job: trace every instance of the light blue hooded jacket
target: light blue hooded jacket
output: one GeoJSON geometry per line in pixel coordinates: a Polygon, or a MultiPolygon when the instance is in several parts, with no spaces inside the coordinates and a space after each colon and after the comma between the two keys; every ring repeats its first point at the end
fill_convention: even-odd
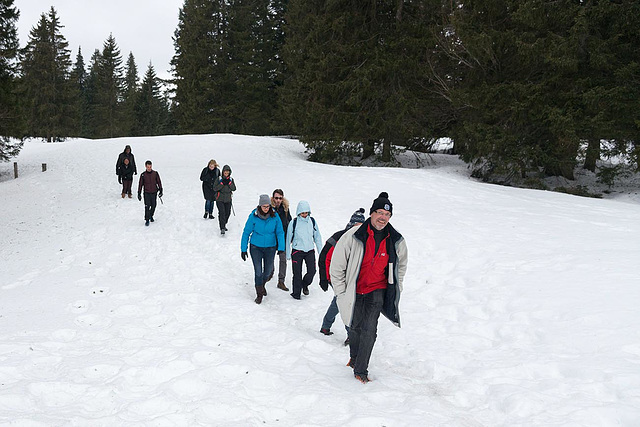
{"type": "Polygon", "coordinates": [[[318,253],[322,250],[322,238],[316,221],[315,229],[311,217],[311,212],[309,203],[303,200],[298,203],[296,211],[296,218],[289,223],[286,236],[286,257],[289,261],[293,250],[297,250],[306,252],[314,249],[314,243],[318,253]],[[303,212],[309,212],[309,215],[305,218],[300,215],[303,212]],[[296,224],[295,231],[292,242],[292,237],[294,220],[296,224]]]}

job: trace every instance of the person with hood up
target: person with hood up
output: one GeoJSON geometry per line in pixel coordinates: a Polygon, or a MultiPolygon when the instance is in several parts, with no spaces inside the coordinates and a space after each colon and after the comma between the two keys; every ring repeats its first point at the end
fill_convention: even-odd
{"type": "Polygon", "coordinates": [[[216,192],[213,188],[219,179],[220,173],[217,162],[213,159],[208,162],[208,166],[203,169],[200,176],[202,183],[203,194],[205,199],[205,211],[203,219],[214,219],[213,212],[214,206],[216,199],[216,192]]]}
{"type": "Polygon", "coordinates": [[[368,367],[370,358],[377,336],[378,317],[381,313],[400,328],[399,302],[407,267],[408,255],[407,246],[404,238],[389,222],[393,212],[393,206],[386,192],[382,192],[374,201],[370,209],[370,217],[361,226],[350,228],[336,243],[330,265],[330,275],[340,314],[345,325],[349,327],[349,338],[350,358],[347,366],[351,367],[355,378],[363,383],[369,382],[368,367]]]}
{"type": "Polygon", "coordinates": [[[267,278],[273,274],[274,264],[274,258],[277,250],[279,252],[284,251],[285,247],[284,242],[284,232],[280,218],[276,214],[271,205],[269,196],[263,193],[259,198],[258,206],[250,213],[243,230],[241,242],[241,257],[245,262],[248,257],[247,251],[249,250],[253,264],[254,270],[254,280],[257,298],[255,300],[256,305],[262,302],[263,297],[267,295],[265,285],[267,278]]]}
{"type": "Polygon", "coordinates": [[[289,224],[286,239],[286,254],[287,260],[292,260],[293,283],[291,296],[298,301],[301,297],[301,291],[305,296],[309,294],[308,286],[311,284],[316,272],[314,243],[320,253],[322,246],[322,238],[315,219],[311,215],[311,211],[309,202],[303,200],[298,203],[296,211],[296,217],[289,224]],[[306,266],[306,275],[302,276],[303,262],[306,266]]]}
{"type": "Polygon", "coordinates": [[[236,185],[234,180],[231,176],[231,169],[229,165],[224,165],[223,167],[222,174],[216,183],[213,188],[215,192],[219,216],[219,223],[222,236],[228,231],[226,227],[231,213],[232,205],[232,197],[233,193],[236,189],[236,185]]]}
{"type": "Polygon", "coordinates": [[[120,169],[124,163],[124,159],[127,158],[129,162],[133,169],[133,174],[137,176],[137,169],[134,155],[132,154],[130,145],[126,145],[124,151],[119,154],[116,164],[116,175],[121,176],[120,169]]]}

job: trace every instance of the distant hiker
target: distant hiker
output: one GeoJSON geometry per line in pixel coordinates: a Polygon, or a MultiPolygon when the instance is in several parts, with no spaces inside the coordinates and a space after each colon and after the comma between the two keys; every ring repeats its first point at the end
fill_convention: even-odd
{"type": "Polygon", "coordinates": [[[226,227],[231,213],[232,205],[232,197],[233,193],[236,189],[236,185],[234,180],[231,176],[231,169],[229,165],[224,165],[222,173],[213,188],[216,194],[217,205],[218,209],[219,223],[222,236],[228,231],[226,227]]]}
{"type": "Polygon", "coordinates": [[[247,251],[248,245],[254,269],[254,282],[257,296],[255,301],[258,305],[262,302],[262,298],[267,295],[265,287],[266,279],[273,274],[275,253],[284,251],[284,232],[281,221],[276,215],[270,203],[270,199],[267,193],[259,196],[259,202],[257,208],[252,211],[249,216],[244,227],[241,242],[241,256],[244,262],[248,256],[247,251]]]}
{"type": "Polygon", "coordinates": [[[142,200],[141,192],[144,186],[145,221],[145,226],[149,226],[149,222],[154,222],[154,215],[157,202],[157,196],[162,197],[163,193],[162,184],[158,172],[152,169],[152,162],[148,159],[145,163],[146,170],[139,176],[138,195],[138,201],[142,200]]]}
{"type": "Polygon", "coordinates": [[[392,205],[386,192],[382,192],[374,201],[370,209],[370,216],[361,227],[352,227],[340,238],[335,246],[330,265],[330,278],[336,295],[339,312],[345,325],[349,326],[350,356],[348,364],[353,370],[355,378],[364,383],[369,382],[368,367],[373,347],[376,340],[378,320],[380,312],[400,328],[399,310],[398,306],[408,259],[407,245],[402,235],[392,227],[389,221],[392,215],[392,205]]]}
{"type": "MultiPolygon", "coordinates": [[[[288,230],[288,225],[292,218],[289,209],[289,201],[284,196],[283,189],[274,189],[271,199],[271,203],[275,211],[282,221],[283,230],[288,230]]],[[[277,287],[282,290],[289,291],[285,283],[287,264],[286,254],[284,252],[280,252],[278,256],[279,260],[278,271],[278,282],[277,287]]]]}
{"type": "Polygon", "coordinates": [[[205,208],[204,219],[214,219],[213,212],[216,199],[216,194],[214,187],[220,176],[220,171],[217,162],[213,159],[211,159],[206,167],[202,171],[200,177],[202,184],[203,193],[205,201],[205,208]]]}
{"type": "Polygon", "coordinates": [[[124,162],[125,158],[129,159],[129,162],[133,169],[133,174],[137,176],[137,169],[134,155],[132,154],[130,145],[126,145],[124,151],[119,154],[118,159],[116,163],[116,175],[120,176],[120,169],[124,162]]]}
{"type": "Polygon", "coordinates": [[[301,290],[305,296],[309,294],[308,286],[311,284],[316,272],[314,243],[319,252],[322,247],[322,238],[315,219],[311,215],[311,211],[309,203],[303,200],[297,204],[296,217],[289,224],[286,237],[286,257],[292,261],[293,285],[291,296],[295,299],[300,300],[301,290]],[[306,264],[306,274],[302,277],[302,263],[306,264]]]}
{"type": "MultiPolygon", "coordinates": [[[[365,208],[361,208],[354,212],[349,221],[344,229],[336,232],[327,240],[318,258],[319,276],[320,280],[319,284],[323,291],[327,291],[331,283],[330,273],[329,273],[332,255],[336,244],[344,233],[355,226],[360,226],[365,220],[364,216],[365,208]]],[[[339,311],[336,300],[336,296],[334,296],[324,316],[320,332],[326,335],[332,335],[331,328],[339,311]]],[[[350,344],[348,335],[344,343],[346,345],[350,344]]],[[[349,330],[346,325],[347,335],[349,330]]]]}
{"type": "Polygon", "coordinates": [[[130,199],[132,196],[132,185],[133,179],[134,169],[130,162],[128,158],[125,157],[122,164],[118,170],[118,181],[123,185],[122,190],[121,197],[124,198],[126,194],[130,199]]]}

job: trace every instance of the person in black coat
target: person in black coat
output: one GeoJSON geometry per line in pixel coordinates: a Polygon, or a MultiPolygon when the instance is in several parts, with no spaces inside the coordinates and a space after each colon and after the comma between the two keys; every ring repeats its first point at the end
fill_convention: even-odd
{"type": "Polygon", "coordinates": [[[119,154],[118,159],[116,163],[116,175],[120,176],[121,174],[118,172],[124,163],[124,159],[127,158],[129,162],[133,169],[133,174],[137,176],[137,170],[134,155],[132,154],[130,145],[126,145],[124,151],[119,154]]]}
{"type": "Polygon", "coordinates": [[[128,158],[125,157],[123,163],[118,170],[118,175],[119,183],[123,184],[121,196],[123,199],[127,194],[130,199],[133,196],[131,191],[134,172],[134,169],[130,162],[128,158]]]}
{"type": "Polygon", "coordinates": [[[208,162],[208,166],[203,169],[200,176],[202,183],[203,194],[205,199],[205,209],[204,218],[214,219],[213,212],[216,199],[216,192],[213,187],[217,183],[220,176],[220,171],[217,163],[213,158],[208,162]]]}

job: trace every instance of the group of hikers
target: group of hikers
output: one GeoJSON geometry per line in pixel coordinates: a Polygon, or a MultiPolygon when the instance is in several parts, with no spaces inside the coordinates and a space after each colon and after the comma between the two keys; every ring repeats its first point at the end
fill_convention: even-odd
{"type": "MultiPolygon", "coordinates": [[[[317,221],[312,217],[309,201],[301,200],[297,205],[295,217],[291,216],[289,202],[284,196],[284,190],[277,188],[271,194],[259,195],[258,204],[250,213],[244,226],[240,243],[241,259],[245,262],[250,256],[254,269],[255,303],[260,305],[267,294],[266,285],[275,275],[275,258],[278,257],[278,289],[289,292],[285,283],[287,262],[292,261],[292,282],[291,297],[299,301],[302,295],[309,295],[309,286],[316,275],[316,249],[318,250],[319,284],[325,293],[332,286],[335,295],[324,316],[320,332],[332,336],[331,328],[339,312],[348,333],[344,345],[349,347],[349,359],[347,366],[351,367],[355,378],[364,384],[370,381],[368,369],[370,358],[377,336],[378,319],[381,313],[400,328],[399,301],[408,260],[407,246],[403,237],[389,222],[393,212],[393,206],[386,192],[382,192],[374,199],[367,219],[364,208],[357,209],[351,216],[345,228],[337,231],[323,244],[317,221]]],[[[217,162],[212,159],[202,171],[200,178],[205,200],[204,219],[213,219],[214,202],[217,207],[221,234],[225,234],[227,224],[232,208],[232,195],[236,188],[229,165],[225,165],[220,173],[217,162]]],[[[145,161],[145,171],[139,176],[138,199],[142,200],[141,192],[144,188],[145,212],[145,226],[153,221],[157,196],[162,197],[162,185],[158,173],[152,169],[152,161],[145,161]]],[[[121,197],[130,196],[133,177],[137,172],[131,147],[127,145],[119,157],[116,167],[119,181],[123,185],[121,197]]]]}

